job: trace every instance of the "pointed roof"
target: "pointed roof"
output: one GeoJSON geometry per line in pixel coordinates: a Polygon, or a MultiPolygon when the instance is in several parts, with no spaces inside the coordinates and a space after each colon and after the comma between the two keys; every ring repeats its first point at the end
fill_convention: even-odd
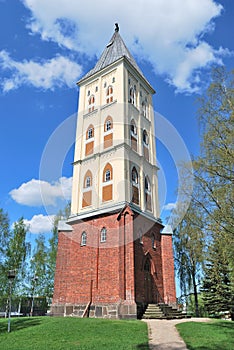
{"type": "Polygon", "coordinates": [[[116,26],[115,31],[113,35],[102,54],[100,58],[93,69],[90,70],[78,83],[98,72],[116,61],[123,57],[126,57],[127,59],[138,72],[140,75],[144,77],[143,73],[142,72],[138,66],[135,60],[129,51],[119,33],[119,27],[117,23],[114,25],[116,26]]]}

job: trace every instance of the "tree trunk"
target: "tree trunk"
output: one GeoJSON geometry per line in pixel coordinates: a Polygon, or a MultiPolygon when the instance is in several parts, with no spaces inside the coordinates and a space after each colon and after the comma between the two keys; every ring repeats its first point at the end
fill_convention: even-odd
{"type": "Polygon", "coordinates": [[[195,275],[193,272],[192,275],[193,287],[194,293],[195,309],[195,313],[196,317],[199,317],[199,309],[198,298],[197,287],[196,282],[195,275]]]}

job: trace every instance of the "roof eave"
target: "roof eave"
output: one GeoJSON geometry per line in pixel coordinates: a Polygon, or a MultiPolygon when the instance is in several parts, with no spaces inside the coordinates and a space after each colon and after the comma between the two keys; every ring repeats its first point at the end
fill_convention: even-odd
{"type": "Polygon", "coordinates": [[[145,83],[150,89],[152,94],[155,94],[156,92],[155,90],[147,80],[142,73],[138,71],[128,58],[127,56],[123,56],[117,60],[106,66],[100,70],[86,77],[87,76],[85,76],[79,80],[76,84],[79,86],[88,81],[91,80],[95,79],[97,76],[108,70],[113,66],[113,67],[118,64],[122,61],[124,62],[125,61],[134,71],[145,83]]]}

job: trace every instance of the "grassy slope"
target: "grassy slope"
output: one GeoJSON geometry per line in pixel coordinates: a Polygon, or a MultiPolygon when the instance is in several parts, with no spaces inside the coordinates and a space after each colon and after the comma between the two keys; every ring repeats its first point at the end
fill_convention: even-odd
{"type": "Polygon", "coordinates": [[[127,350],[128,349],[148,349],[147,325],[139,321],[134,321],[95,319],[63,318],[37,317],[31,318],[15,318],[11,320],[11,333],[7,334],[7,319],[0,319],[0,348],[6,350],[69,350],[80,349],[84,350],[109,349],[127,350]]]}
{"type": "Polygon", "coordinates": [[[177,328],[181,336],[184,340],[189,350],[234,350],[234,322],[228,321],[212,321],[208,323],[199,323],[193,322],[183,323],[176,325],[176,329],[177,328]]]}

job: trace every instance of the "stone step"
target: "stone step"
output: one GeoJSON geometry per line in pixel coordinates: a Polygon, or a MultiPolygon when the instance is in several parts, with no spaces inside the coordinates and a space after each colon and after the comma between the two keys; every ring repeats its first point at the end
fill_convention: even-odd
{"type": "Polygon", "coordinates": [[[187,315],[170,306],[166,304],[148,304],[148,305],[142,318],[145,319],[178,319],[187,318],[187,315]]]}
{"type": "Polygon", "coordinates": [[[149,304],[147,307],[143,316],[143,319],[163,319],[164,316],[159,306],[155,304],[149,304]]]}

